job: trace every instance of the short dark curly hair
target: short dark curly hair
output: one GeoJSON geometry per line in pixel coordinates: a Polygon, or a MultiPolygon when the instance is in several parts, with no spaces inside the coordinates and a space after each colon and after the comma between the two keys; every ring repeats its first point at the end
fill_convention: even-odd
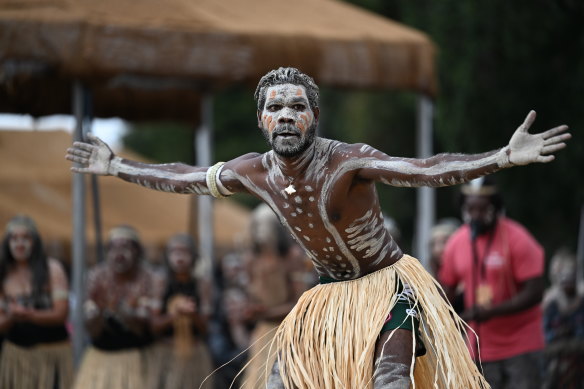
{"type": "Polygon", "coordinates": [[[263,110],[266,98],[266,90],[270,87],[275,85],[288,84],[301,85],[305,87],[311,109],[313,110],[319,108],[319,89],[312,77],[308,76],[297,69],[292,67],[280,67],[279,69],[270,71],[261,78],[254,94],[254,98],[257,102],[257,107],[259,111],[263,110]]]}

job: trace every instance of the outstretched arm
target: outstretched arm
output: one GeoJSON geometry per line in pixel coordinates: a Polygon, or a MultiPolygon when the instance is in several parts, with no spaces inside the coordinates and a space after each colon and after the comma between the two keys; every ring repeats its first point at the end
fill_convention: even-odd
{"type": "Polygon", "coordinates": [[[89,143],[81,142],[74,142],[73,146],[67,150],[66,158],[71,161],[76,162],[81,166],[75,166],[70,169],[78,173],[90,173],[100,175],[112,175],[133,183],[149,188],[167,192],[204,195],[211,194],[209,188],[213,183],[209,185],[207,173],[217,173],[216,169],[204,167],[195,167],[180,163],[160,164],[147,164],[125,159],[115,155],[106,143],[92,134],[88,134],[89,143]]]}
{"type": "Polygon", "coordinates": [[[508,145],[500,149],[480,154],[439,154],[427,159],[419,159],[390,157],[385,154],[367,146],[362,146],[360,150],[361,156],[357,162],[359,170],[358,177],[365,179],[374,180],[396,186],[432,186],[436,187],[460,184],[481,176],[489,174],[505,168],[517,165],[525,165],[536,162],[547,163],[554,159],[553,153],[565,147],[565,143],[571,136],[567,131],[568,127],[564,125],[556,127],[539,134],[530,134],[528,130],[536,117],[535,111],[531,111],[523,122],[514,133],[508,145]]]}

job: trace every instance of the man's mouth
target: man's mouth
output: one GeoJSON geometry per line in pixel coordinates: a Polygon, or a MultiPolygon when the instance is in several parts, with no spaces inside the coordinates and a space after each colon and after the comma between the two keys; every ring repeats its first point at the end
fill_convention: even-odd
{"type": "Polygon", "coordinates": [[[287,130],[282,130],[274,133],[273,136],[273,138],[279,137],[283,138],[300,137],[300,132],[286,129],[287,130]]]}
{"type": "Polygon", "coordinates": [[[280,133],[275,135],[278,137],[285,138],[285,139],[294,137],[298,137],[300,135],[293,133],[280,133]]]}

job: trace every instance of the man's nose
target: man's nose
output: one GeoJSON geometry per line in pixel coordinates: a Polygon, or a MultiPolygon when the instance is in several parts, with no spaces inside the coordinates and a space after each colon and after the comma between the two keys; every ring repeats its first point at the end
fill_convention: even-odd
{"type": "Polygon", "coordinates": [[[278,120],[279,123],[293,123],[294,121],[293,115],[291,110],[288,108],[284,108],[282,111],[280,116],[278,120]]]}

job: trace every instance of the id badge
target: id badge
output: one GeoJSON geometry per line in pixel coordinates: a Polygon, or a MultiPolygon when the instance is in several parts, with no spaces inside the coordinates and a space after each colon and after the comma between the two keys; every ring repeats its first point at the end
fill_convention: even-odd
{"type": "Polygon", "coordinates": [[[482,283],[477,287],[476,292],[476,301],[477,305],[482,306],[490,306],[492,302],[493,297],[493,293],[491,287],[484,283],[482,283]]]}

